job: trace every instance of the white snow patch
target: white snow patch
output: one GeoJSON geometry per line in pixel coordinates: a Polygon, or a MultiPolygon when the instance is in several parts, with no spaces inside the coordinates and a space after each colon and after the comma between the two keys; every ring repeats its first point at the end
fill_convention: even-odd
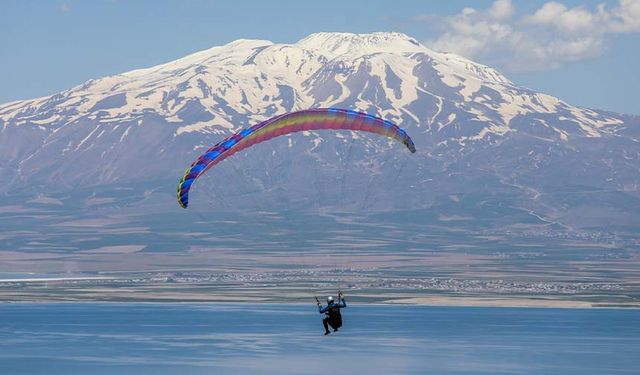
{"type": "Polygon", "coordinates": [[[313,152],[324,140],[322,138],[318,137],[318,138],[313,139],[313,143],[314,145],[309,151],[309,152],[313,152]]]}
{"type": "Polygon", "coordinates": [[[183,133],[187,133],[191,132],[202,131],[215,127],[220,127],[232,130],[234,129],[234,125],[222,117],[220,115],[209,121],[199,122],[192,124],[180,127],[176,130],[175,135],[179,135],[183,133]]]}
{"type": "Polygon", "coordinates": [[[124,131],[119,140],[120,143],[123,142],[124,139],[128,134],[131,128],[130,127],[126,127],[128,128],[124,131]]]}
{"type": "Polygon", "coordinates": [[[480,90],[481,86],[481,82],[479,80],[472,78],[467,78],[462,82],[463,88],[460,92],[463,97],[465,101],[471,101],[473,94],[480,90]]]}
{"type": "Polygon", "coordinates": [[[451,113],[447,118],[447,122],[443,124],[440,124],[438,130],[439,130],[449,125],[454,122],[457,116],[455,113],[451,113]]]}
{"type": "Polygon", "coordinates": [[[85,138],[81,140],[81,141],[76,147],[74,151],[76,151],[98,130],[100,126],[98,124],[85,138]]]}
{"type": "Polygon", "coordinates": [[[52,123],[60,120],[61,118],[62,120],[62,116],[58,115],[59,114],[55,114],[47,118],[38,120],[32,120],[30,121],[34,124],[44,125],[52,123]]]}

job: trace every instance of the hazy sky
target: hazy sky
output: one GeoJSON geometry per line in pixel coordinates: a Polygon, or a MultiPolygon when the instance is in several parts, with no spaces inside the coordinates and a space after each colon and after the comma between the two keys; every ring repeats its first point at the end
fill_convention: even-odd
{"type": "Polygon", "coordinates": [[[200,50],[241,38],[267,39],[279,43],[293,43],[313,32],[332,31],[361,33],[377,31],[399,31],[414,37],[433,49],[453,51],[479,62],[495,67],[516,83],[559,97],[572,104],[627,113],[640,114],[638,95],[640,84],[640,0],[603,0],[517,1],[502,0],[402,1],[374,0],[362,1],[328,0],[312,2],[283,0],[275,1],[166,1],[150,0],[36,1],[0,0],[0,103],[52,94],[90,79],[166,62],[200,50]]]}

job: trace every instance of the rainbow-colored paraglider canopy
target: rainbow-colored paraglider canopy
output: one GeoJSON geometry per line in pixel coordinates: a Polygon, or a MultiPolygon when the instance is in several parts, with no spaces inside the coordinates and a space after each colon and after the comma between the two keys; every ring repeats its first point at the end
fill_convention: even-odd
{"type": "Polygon", "coordinates": [[[329,109],[311,109],[288,113],[275,117],[235,133],[209,149],[197,158],[185,172],[178,185],[177,192],[177,198],[180,205],[185,209],[188,205],[189,191],[196,180],[210,168],[239,151],[254,145],[285,134],[302,131],[326,129],[339,129],[369,132],[395,139],[403,143],[413,154],[416,150],[414,144],[406,132],[391,122],[365,113],[342,109],[327,108],[329,109]]]}

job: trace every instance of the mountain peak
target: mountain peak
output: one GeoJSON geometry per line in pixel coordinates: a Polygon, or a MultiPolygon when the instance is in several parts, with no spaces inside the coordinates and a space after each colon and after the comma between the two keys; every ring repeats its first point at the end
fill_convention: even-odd
{"type": "MultiPolygon", "coordinates": [[[[460,212],[486,212],[502,224],[521,219],[540,228],[561,218],[587,218],[582,204],[566,214],[556,207],[570,207],[575,192],[593,197],[592,191],[609,191],[591,212],[607,212],[624,227],[637,218],[632,194],[638,190],[638,122],[616,115],[572,106],[558,99],[517,86],[491,68],[452,54],[434,52],[402,33],[349,34],[345,33],[316,33],[292,45],[245,39],[201,51],[165,64],[93,80],[51,96],[0,105],[0,177],[4,192],[63,192],[75,201],[86,191],[108,191],[102,187],[138,188],[140,198],[161,185],[170,186],[168,176],[179,176],[196,155],[233,132],[287,112],[305,108],[340,107],[374,114],[396,123],[412,136],[419,150],[415,155],[393,152],[386,141],[344,131],[332,136],[310,131],[257,147],[248,155],[239,155],[242,173],[232,164],[220,170],[210,193],[229,198],[257,191],[264,202],[303,202],[308,208],[309,187],[322,180],[315,195],[322,202],[358,202],[359,208],[433,208],[439,225],[445,225],[460,212]],[[380,195],[359,194],[366,181],[379,187],[380,195]],[[400,179],[406,188],[401,194],[388,194],[400,179]],[[522,216],[509,216],[515,207],[521,207],[522,216]],[[495,196],[506,197],[505,205],[496,205],[495,196]],[[362,181],[350,189],[348,181],[362,181]],[[614,150],[603,156],[602,150],[614,150]]],[[[247,209],[254,199],[225,199],[225,206],[247,209]]],[[[109,209],[116,209],[127,192],[115,190],[109,209]]]]}
{"type": "MultiPolygon", "coordinates": [[[[218,46],[160,65],[93,80],[53,96],[0,105],[0,126],[29,124],[45,128],[84,121],[95,123],[112,123],[137,120],[152,112],[176,127],[175,135],[193,131],[208,131],[233,128],[242,115],[245,121],[257,121],[268,115],[314,106],[342,106],[380,113],[400,122],[404,120],[419,123],[434,129],[443,129],[451,124],[469,120],[483,123],[482,130],[473,124],[468,126],[467,139],[481,139],[488,133],[502,135],[513,130],[510,126],[513,118],[556,114],[559,122],[572,117],[580,132],[584,131],[590,136],[599,136],[604,127],[621,123],[616,117],[572,107],[555,98],[518,87],[493,69],[453,54],[432,51],[411,37],[399,32],[379,32],[367,34],[321,32],[310,35],[294,44],[275,44],[271,41],[242,39],[218,46]]],[[[557,132],[566,138],[566,131],[557,132]]]]}
{"type": "Polygon", "coordinates": [[[237,48],[253,48],[267,46],[275,44],[269,40],[255,39],[237,39],[225,45],[226,46],[237,48]]]}
{"type": "Polygon", "coordinates": [[[299,41],[296,45],[307,48],[319,50],[339,55],[344,54],[352,54],[376,52],[407,52],[420,50],[424,52],[427,48],[414,39],[402,33],[396,32],[378,32],[366,34],[359,34],[336,32],[318,32],[310,35],[299,41]]]}

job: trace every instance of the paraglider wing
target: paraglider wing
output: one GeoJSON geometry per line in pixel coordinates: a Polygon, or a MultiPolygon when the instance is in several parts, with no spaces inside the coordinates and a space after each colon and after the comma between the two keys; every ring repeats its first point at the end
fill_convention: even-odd
{"type": "Polygon", "coordinates": [[[180,205],[185,209],[188,205],[189,192],[195,180],[209,169],[223,160],[240,151],[251,146],[285,134],[302,131],[326,129],[340,129],[376,133],[402,142],[413,154],[416,150],[414,144],[406,132],[391,122],[364,113],[341,109],[327,108],[329,109],[309,109],[280,115],[235,133],[207,150],[195,160],[185,172],[178,185],[177,192],[177,198],[180,205]]]}

